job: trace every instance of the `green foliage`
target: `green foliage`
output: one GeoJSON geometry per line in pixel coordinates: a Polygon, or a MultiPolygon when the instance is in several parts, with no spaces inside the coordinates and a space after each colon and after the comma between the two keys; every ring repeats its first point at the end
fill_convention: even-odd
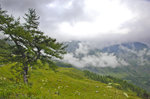
{"type": "Polygon", "coordinates": [[[12,50],[9,44],[4,40],[0,39],[0,63],[1,65],[5,63],[8,63],[9,62],[12,50]]]}
{"type": "Polygon", "coordinates": [[[110,85],[118,89],[124,90],[127,91],[131,91],[136,92],[137,96],[139,96],[145,99],[146,99],[150,98],[150,94],[149,94],[144,90],[140,88],[135,86],[135,85],[128,83],[126,83],[128,82],[123,80],[110,76],[101,76],[95,73],[90,72],[86,70],[84,71],[85,75],[86,76],[91,79],[105,83],[110,85]]]}
{"type": "Polygon", "coordinates": [[[23,73],[22,64],[17,63],[13,65],[12,65],[10,69],[11,69],[11,74],[15,76],[14,77],[16,81],[16,83],[18,83],[22,81],[22,75],[23,73]]]}

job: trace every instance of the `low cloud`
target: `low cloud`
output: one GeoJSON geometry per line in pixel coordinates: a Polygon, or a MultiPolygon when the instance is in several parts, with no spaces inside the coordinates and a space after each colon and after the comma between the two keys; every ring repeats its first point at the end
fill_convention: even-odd
{"type": "MultiPolygon", "coordinates": [[[[80,42],[79,45],[75,51],[68,53],[65,55],[63,61],[74,65],[75,66],[81,68],[88,66],[103,67],[111,67],[113,68],[123,66],[128,66],[133,65],[137,66],[142,66],[150,64],[149,60],[150,58],[150,52],[149,48],[145,47],[138,49],[140,48],[142,43],[139,43],[139,45],[132,45],[135,43],[125,43],[130,45],[127,45],[131,47],[127,48],[129,47],[122,45],[124,44],[117,44],[118,48],[116,47],[118,50],[117,52],[115,51],[111,53],[107,52],[108,51],[104,52],[100,51],[101,48],[97,47],[93,47],[87,43],[83,42],[80,42]]],[[[110,47],[111,49],[111,46],[107,47],[109,48],[110,47]]],[[[113,48],[116,46],[112,46],[113,48]]]]}
{"type": "Polygon", "coordinates": [[[88,66],[104,67],[114,67],[112,68],[119,66],[123,66],[121,65],[125,66],[129,64],[122,59],[117,58],[114,54],[110,54],[106,53],[98,52],[94,54],[89,55],[91,54],[89,54],[90,50],[90,48],[85,45],[81,43],[79,43],[79,48],[77,49],[76,50],[74,53],[66,53],[68,54],[64,55],[64,57],[63,61],[75,65],[75,66],[80,68],[88,66]]]}

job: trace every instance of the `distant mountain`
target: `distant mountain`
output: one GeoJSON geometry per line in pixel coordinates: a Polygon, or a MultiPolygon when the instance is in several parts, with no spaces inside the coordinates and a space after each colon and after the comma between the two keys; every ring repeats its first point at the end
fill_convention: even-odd
{"type": "Polygon", "coordinates": [[[150,49],[146,44],[139,42],[132,42],[117,44],[105,47],[100,49],[101,48],[96,48],[94,49],[88,46],[82,44],[82,42],[76,41],[78,42],[74,41],[69,43],[68,48],[67,50],[70,56],[69,59],[71,61],[67,61],[71,64],[73,64],[78,67],[82,67],[82,69],[90,70],[91,71],[100,74],[106,75],[110,75],[124,79],[137,85],[149,91],[150,93],[150,77],[149,73],[150,69],[150,49]]]}
{"type": "Polygon", "coordinates": [[[122,48],[122,47],[126,48],[130,50],[140,51],[141,50],[146,49],[149,47],[147,45],[139,42],[134,42],[130,43],[125,43],[114,45],[107,47],[103,48],[102,51],[103,52],[116,53],[117,54],[119,52],[127,52],[123,49],[122,48]]]}
{"type": "MultiPolygon", "coordinates": [[[[67,42],[66,44],[68,45],[67,49],[66,49],[68,53],[72,53],[75,58],[77,58],[81,59],[85,57],[86,56],[97,56],[100,52],[100,54],[107,53],[109,55],[114,56],[118,59],[123,61],[129,65],[150,65],[150,49],[146,44],[139,42],[134,42],[124,43],[113,45],[99,49],[100,48],[96,48],[94,49],[89,46],[88,46],[84,44],[83,46],[82,42],[78,41],[73,41],[71,42],[67,42]]],[[[122,66],[122,64],[119,65],[122,66]]],[[[106,62],[107,64],[107,61],[106,62]]]]}
{"type": "Polygon", "coordinates": [[[124,60],[130,65],[145,65],[150,64],[149,59],[150,61],[150,51],[149,47],[145,44],[138,42],[134,42],[130,43],[124,43],[111,46],[103,48],[101,51],[107,53],[112,53],[116,56],[124,60]]]}
{"type": "Polygon", "coordinates": [[[75,52],[75,50],[79,48],[79,45],[80,41],[72,41],[68,42],[63,43],[68,46],[66,49],[66,50],[68,53],[75,52]]]}

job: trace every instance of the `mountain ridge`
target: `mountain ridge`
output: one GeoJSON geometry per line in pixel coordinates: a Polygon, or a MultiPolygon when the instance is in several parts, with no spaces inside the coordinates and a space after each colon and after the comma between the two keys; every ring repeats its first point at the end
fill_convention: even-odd
{"type": "Polygon", "coordinates": [[[130,42],[112,45],[104,48],[98,48],[94,49],[89,48],[89,46],[82,44],[82,42],[80,42],[79,44],[78,42],[78,47],[76,47],[75,51],[68,54],[69,58],[65,58],[68,60],[72,60],[70,61],[64,61],[69,63],[79,67],[79,68],[88,70],[99,74],[108,75],[112,75],[128,81],[141,87],[145,89],[150,92],[150,88],[148,83],[150,82],[149,76],[150,66],[150,50],[149,46],[143,43],[139,42],[130,42]]]}

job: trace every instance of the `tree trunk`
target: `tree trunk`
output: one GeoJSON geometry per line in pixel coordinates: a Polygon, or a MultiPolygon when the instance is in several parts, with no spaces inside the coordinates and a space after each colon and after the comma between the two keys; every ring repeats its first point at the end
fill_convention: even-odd
{"type": "Polygon", "coordinates": [[[24,75],[23,73],[24,83],[27,84],[28,84],[28,76],[27,78],[28,74],[28,66],[26,65],[24,65],[24,75]]]}

